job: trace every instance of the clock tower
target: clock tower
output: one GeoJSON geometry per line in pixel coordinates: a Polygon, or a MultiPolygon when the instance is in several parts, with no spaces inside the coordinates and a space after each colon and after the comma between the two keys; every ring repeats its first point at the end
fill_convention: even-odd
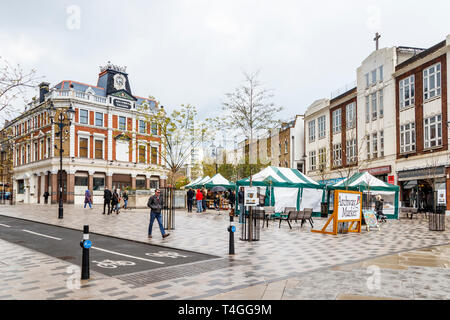
{"type": "Polygon", "coordinates": [[[117,107],[131,109],[137,99],[132,94],[130,85],[128,79],[128,75],[126,72],[126,67],[122,67],[112,64],[108,61],[107,65],[103,67],[100,67],[100,72],[98,81],[97,86],[101,87],[106,89],[106,96],[109,97],[111,103],[117,107]]]}

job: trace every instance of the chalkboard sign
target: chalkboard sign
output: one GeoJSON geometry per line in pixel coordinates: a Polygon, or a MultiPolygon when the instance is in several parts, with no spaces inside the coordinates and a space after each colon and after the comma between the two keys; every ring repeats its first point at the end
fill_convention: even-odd
{"type": "Polygon", "coordinates": [[[366,224],[367,231],[370,231],[371,228],[376,228],[379,230],[380,228],[378,224],[377,218],[375,212],[372,210],[363,210],[364,217],[366,224]]]}

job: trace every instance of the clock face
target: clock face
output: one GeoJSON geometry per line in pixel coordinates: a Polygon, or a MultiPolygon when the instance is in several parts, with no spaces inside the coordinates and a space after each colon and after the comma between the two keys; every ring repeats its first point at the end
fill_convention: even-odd
{"type": "Polygon", "coordinates": [[[125,88],[125,84],[126,80],[124,76],[119,74],[116,74],[114,77],[114,87],[118,90],[124,89],[125,88]]]}

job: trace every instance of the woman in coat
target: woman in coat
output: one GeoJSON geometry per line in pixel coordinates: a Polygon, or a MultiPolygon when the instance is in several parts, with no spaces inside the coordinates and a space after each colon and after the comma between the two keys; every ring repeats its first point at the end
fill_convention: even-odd
{"type": "Polygon", "coordinates": [[[92,202],[91,195],[89,190],[86,190],[85,193],[84,208],[86,208],[86,204],[89,204],[90,209],[92,209],[92,204],[91,206],[92,202]]]}
{"type": "Polygon", "coordinates": [[[120,202],[118,191],[117,193],[117,189],[114,189],[111,202],[113,210],[112,208],[112,211],[116,210],[116,214],[119,214],[119,200],[120,202]]]}

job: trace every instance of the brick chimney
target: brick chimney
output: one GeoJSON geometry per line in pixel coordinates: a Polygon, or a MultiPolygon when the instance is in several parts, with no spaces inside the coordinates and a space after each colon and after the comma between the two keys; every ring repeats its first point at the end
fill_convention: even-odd
{"type": "Polygon", "coordinates": [[[44,102],[45,98],[45,93],[46,95],[49,91],[49,87],[50,83],[44,82],[43,82],[39,84],[39,101],[40,103],[44,102]]]}

